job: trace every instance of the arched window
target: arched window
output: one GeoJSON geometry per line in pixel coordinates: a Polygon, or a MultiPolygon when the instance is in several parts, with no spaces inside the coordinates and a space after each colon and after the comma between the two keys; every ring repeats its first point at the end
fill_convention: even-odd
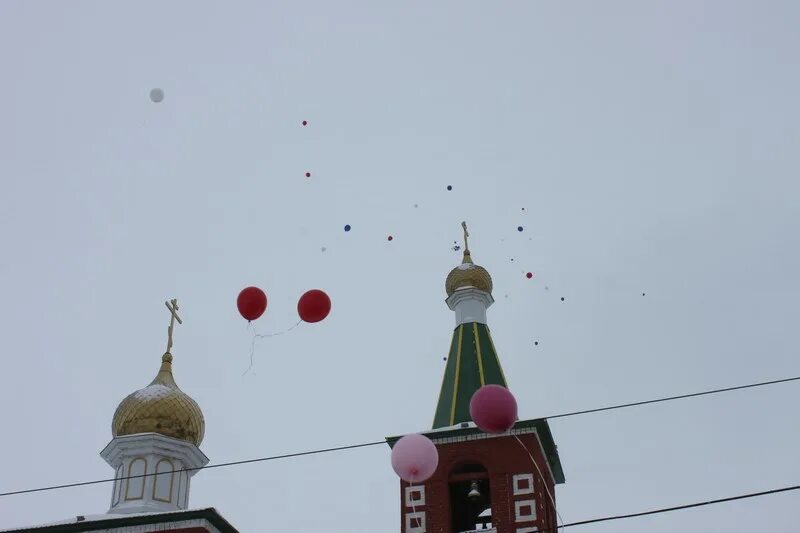
{"type": "Polygon", "coordinates": [[[156,465],[156,474],[153,487],[153,499],[158,501],[167,502],[171,502],[173,494],[173,486],[175,474],[173,464],[170,460],[161,458],[156,465]]]}
{"type": "Polygon", "coordinates": [[[131,462],[128,471],[130,477],[126,481],[125,501],[143,499],[144,495],[145,477],[135,477],[138,476],[142,476],[146,473],[147,465],[147,461],[141,457],[136,457],[131,462]]]}
{"type": "Polygon", "coordinates": [[[480,463],[465,463],[454,468],[448,478],[450,498],[452,532],[459,533],[489,527],[492,521],[491,516],[491,495],[488,471],[480,463]]]}

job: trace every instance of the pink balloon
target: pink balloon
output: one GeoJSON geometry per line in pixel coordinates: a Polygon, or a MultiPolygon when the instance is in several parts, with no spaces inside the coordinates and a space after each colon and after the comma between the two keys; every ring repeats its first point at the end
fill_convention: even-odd
{"type": "Polygon", "coordinates": [[[517,404],[515,398],[507,388],[493,384],[483,386],[473,394],[470,403],[470,415],[477,426],[483,431],[496,434],[503,433],[511,429],[517,420],[517,404]]]}
{"type": "Polygon", "coordinates": [[[397,441],[392,449],[391,458],[392,467],[400,478],[410,483],[425,481],[433,475],[438,465],[438,451],[434,443],[424,435],[418,434],[411,434],[403,437],[397,441]]]}

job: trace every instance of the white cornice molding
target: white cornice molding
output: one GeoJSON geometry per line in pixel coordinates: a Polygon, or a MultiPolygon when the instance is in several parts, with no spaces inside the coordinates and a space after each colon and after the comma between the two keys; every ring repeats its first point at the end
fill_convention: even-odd
{"type": "MultiPolygon", "coordinates": [[[[208,464],[209,458],[193,443],[154,433],[143,433],[116,437],[100,452],[101,457],[113,468],[119,467],[124,457],[132,455],[155,454],[179,459],[189,468],[199,468],[208,464]]],[[[188,474],[193,475],[198,470],[190,470],[188,474]]]]}
{"type": "Polygon", "coordinates": [[[154,433],[142,433],[115,437],[99,454],[115,471],[114,484],[112,490],[110,514],[125,514],[149,512],[169,512],[187,508],[191,482],[191,478],[210,461],[194,443],[154,433]]]}
{"type": "Polygon", "coordinates": [[[467,323],[477,322],[483,324],[487,323],[486,313],[488,308],[495,302],[490,293],[484,291],[473,287],[465,287],[457,290],[445,300],[451,310],[455,312],[456,318],[456,326],[467,323]]]}

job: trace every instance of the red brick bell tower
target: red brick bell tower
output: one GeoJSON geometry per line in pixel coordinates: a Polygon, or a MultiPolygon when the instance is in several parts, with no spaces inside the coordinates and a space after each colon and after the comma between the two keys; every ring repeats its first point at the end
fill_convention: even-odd
{"type": "MultiPolygon", "coordinates": [[[[469,403],[473,393],[486,384],[507,385],[486,321],[486,311],[493,302],[491,277],[485,269],[473,263],[467,244],[466,224],[462,223],[465,234],[464,261],[448,275],[446,283],[447,305],[456,313],[456,323],[432,429],[424,434],[436,444],[439,454],[439,466],[431,479],[412,486],[401,480],[401,533],[462,533],[467,532],[530,533],[556,528],[555,485],[565,481],[557,450],[546,419],[518,421],[508,434],[492,435],[484,433],[471,422],[469,403]]],[[[391,447],[398,440],[398,436],[386,439],[391,447]]]]}

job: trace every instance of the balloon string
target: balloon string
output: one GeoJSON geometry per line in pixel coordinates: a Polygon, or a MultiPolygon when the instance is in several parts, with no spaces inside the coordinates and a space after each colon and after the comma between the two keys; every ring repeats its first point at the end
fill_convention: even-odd
{"type": "MultiPolygon", "coordinates": [[[[242,375],[243,376],[247,374],[252,368],[254,363],[254,352],[255,348],[256,340],[280,335],[287,333],[295,328],[300,325],[303,321],[302,319],[296,323],[292,326],[287,329],[282,331],[265,334],[261,334],[257,333],[254,323],[253,326],[253,330],[254,332],[251,344],[250,353],[250,362],[249,366],[242,375]]],[[[250,326],[250,323],[248,323],[248,330],[250,326]]]]}
{"type": "Polygon", "coordinates": [[[555,511],[558,520],[561,524],[561,531],[565,527],[563,526],[564,522],[563,519],[558,511],[553,497],[548,487],[544,477],[538,465],[530,451],[516,433],[512,433],[512,434],[523,448],[529,456],[539,475],[542,480],[542,483],[555,511]]]}

